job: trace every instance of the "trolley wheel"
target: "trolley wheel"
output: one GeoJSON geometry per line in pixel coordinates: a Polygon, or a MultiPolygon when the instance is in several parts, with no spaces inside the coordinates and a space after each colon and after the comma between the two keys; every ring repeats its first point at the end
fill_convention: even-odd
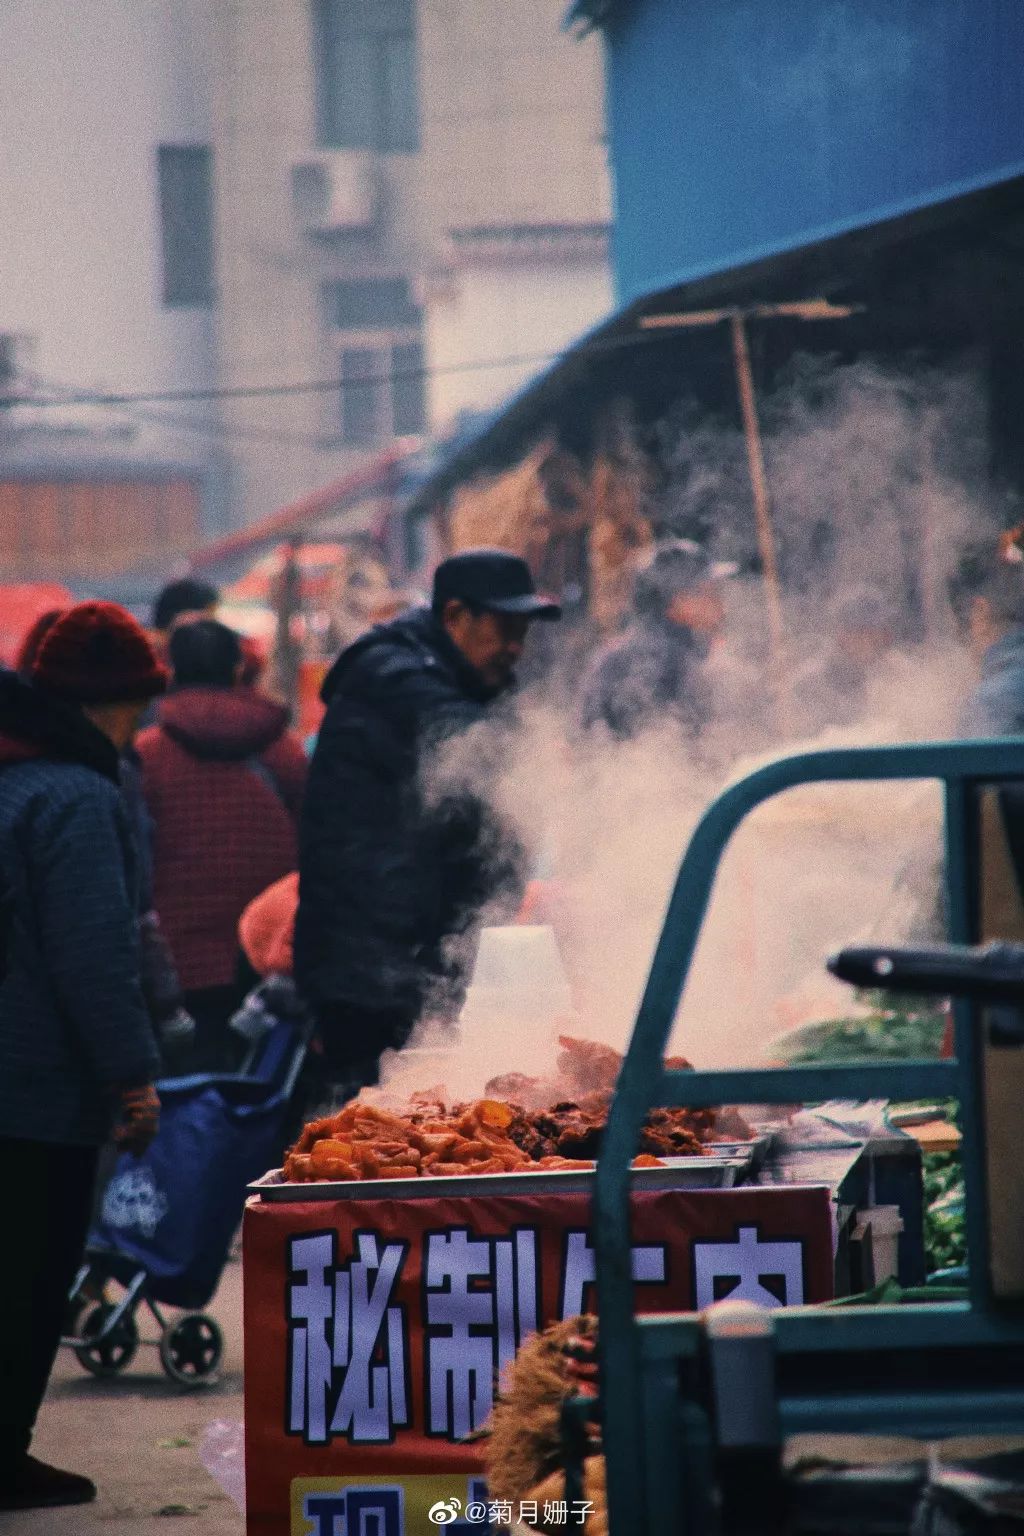
{"type": "Polygon", "coordinates": [[[224,1339],[218,1323],[209,1315],[199,1312],[184,1314],[164,1329],[159,1340],[159,1352],[162,1365],[167,1375],[177,1383],[189,1387],[211,1384],[216,1380],[223,1355],[224,1339]]]}
{"type": "MultiPolygon", "coordinates": [[[[138,1329],[133,1315],[127,1312],[106,1336],[94,1343],[84,1343],[75,1347],[75,1354],[82,1367],[97,1377],[112,1377],[126,1369],[135,1356],[139,1342],[138,1329]]],[[[101,1333],[115,1309],[112,1304],[104,1302],[96,1305],[86,1314],[81,1326],[80,1337],[86,1340],[95,1338],[101,1333]]]]}

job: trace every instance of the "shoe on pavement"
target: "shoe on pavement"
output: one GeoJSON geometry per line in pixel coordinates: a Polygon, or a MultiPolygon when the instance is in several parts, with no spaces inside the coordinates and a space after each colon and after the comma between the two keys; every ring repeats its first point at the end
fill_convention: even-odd
{"type": "Polygon", "coordinates": [[[87,1477],[53,1467],[27,1454],[11,1475],[0,1482],[0,1511],[46,1508],[83,1504],[94,1500],[97,1492],[95,1484],[87,1477]]]}

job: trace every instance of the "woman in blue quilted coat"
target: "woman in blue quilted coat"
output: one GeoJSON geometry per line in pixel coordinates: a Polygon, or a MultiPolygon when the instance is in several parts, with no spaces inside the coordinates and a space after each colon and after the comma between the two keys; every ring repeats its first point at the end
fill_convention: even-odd
{"type": "Polygon", "coordinates": [[[128,744],[147,701],[165,690],[166,678],[144,632],[124,609],[104,602],[73,607],[55,622],[41,645],[28,681],[12,673],[0,673],[0,869],[6,894],[0,997],[0,1181],[11,1250],[0,1270],[0,1366],[0,1512],[86,1502],[97,1492],[90,1479],[49,1466],[28,1454],[32,1431],[59,1342],[66,1298],[86,1238],[99,1148],[113,1133],[123,1146],[140,1151],[155,1134],[159,1108],[152,1084],[159,1058],[140,983],[136,853],[119,780],[119,754],[128,744]]]}

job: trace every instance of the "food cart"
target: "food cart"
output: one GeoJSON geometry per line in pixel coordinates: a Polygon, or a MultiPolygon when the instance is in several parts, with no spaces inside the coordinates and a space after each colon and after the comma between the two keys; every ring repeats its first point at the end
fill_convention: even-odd
{"type": "MultiPolygon", "coordinates": [[[[1024,1329],[1012,1310],[1024,1284],[1003,1275],[995,1295],[986,1213],[1006,1191],[988,1177],[982,1127],[986,1056],[969,1001],[957,1007],[957,1055],[951,1060],[795,1067],[765,1071],[680,1071],[663,1060],[724,845],[749,809],[797,783],[939,779],[946,796],[948,908],[953,939],[977,937],[977,803],[983,784],[1024,778],[1018,745],[987,743],[827,751],[776,762],[730,787],[699,822],[684,859],[611,1107],[595,1174],[523,1172],[456,1180],[288,1184],[273,1176],[253,1187],[245,1215],[247,1518],[251,1534],[420,1533],[448,1523],[461,1533],[502,1519],[483,1481],[479,1443],[498,1377],[527,1333],[597,1304],[601,1362],[601,1409],[613,1536],[754,1530],[750,1511],[780,1488],[782,1435],[802,1430],[904,1431],[925,1436],[968,1428],[1024,1430],[1024,1329]],[[866,1181],[862,1148],[779,1175],[786,1159],[769,1157],[759,1171],[751,1148],[718,1148],[699,1169],[632,1164],[651,1106],[779,1103],[926,1097],[959,1101],[968,1200],[969,1289],[964,1300],[820,1311],[836,1294],[839,1216],[878,1196],[875,1165],[866,1181]],[[723,1496],[725,1474],[747,1502],[737,1515],[723,1496]],[[741,1307],[719,1323],[715,1302],[741,1307]]],[[[890,1212],[900,1199],[897,1177],[885,1202],[890,1212]]]]}
{"type": "MultiPolygon", "coordinates": [[[[495,1377],[510,1363],[524,1338],[550,1322],[593,1309],[592,1174],[527,1173],[303,1185],[262,1182],[246,1208],[244,1241],[245,1280],[247,1519],[251,1536],[333,1536],[373,1514],[379,1536],[424,1536],[435,1527],[427,1512],[453,1498],[465,1518],[455,1529],[492,1528],[478,1435],[492,1408],[495,1377]]],[[[765,1188],[736,1182],[750,1174],[752,1150],[729,1147],[710,1155],[634,1172],[632,1265],[637,1307],[648,1313],[698,1308],[729,1291],[772,1304],[825,1301],[833,1295],[832,1204],[824,1184],[765,1188]]]]}

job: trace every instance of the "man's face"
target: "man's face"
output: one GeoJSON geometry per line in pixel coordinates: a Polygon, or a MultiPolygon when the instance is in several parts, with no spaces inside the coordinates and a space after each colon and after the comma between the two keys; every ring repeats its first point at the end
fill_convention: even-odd
{"type": "Polygon", "coordinates": [[[508,683],[522,654],[529,623],[529,617],[488,611],[475,611],[455,599],[446,604],[442,618],[445,629],[466,659],[490,688],[501,688],[508,683]]]}
{"type": "Polygon", "coordinates": [[[725,611],[720,591],[716,582],[710,581],[697,587],[676,593],[665,612],[671,622],[710,638],[716,634],[723,624],[725,611]]]}

